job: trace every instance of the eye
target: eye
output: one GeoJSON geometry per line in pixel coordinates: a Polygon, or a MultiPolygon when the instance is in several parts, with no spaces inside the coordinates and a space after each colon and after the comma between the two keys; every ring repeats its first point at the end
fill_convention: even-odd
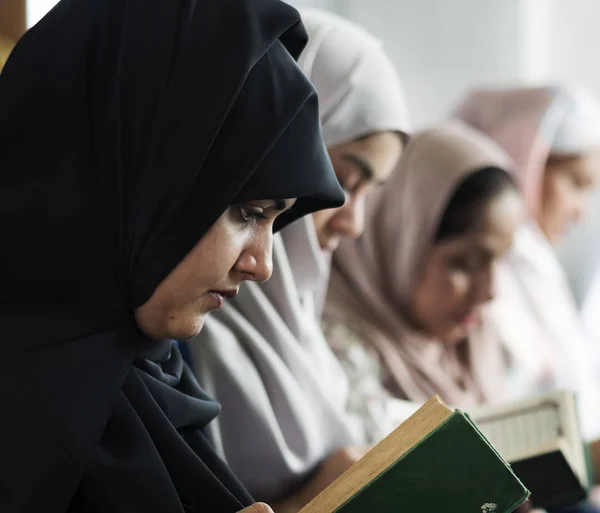
{"type": "Polygon", "coordinates": [[[247,205],[238,205],[237,210],[240,220],[245,223],[248,223],[266,219],[265,212],[263,208],[255,206],[247,205]]]}
{"type": "Polygon", "coordinates": [[[589,180],[584,177],[578,176],[574,176],[573,181],[577,189],[581,191],[586,191],[589,187],[590,189],[590,180],[589,180]]]}
{"type": "Polygon", "coordinates": [[[566,169],[564,174],[567,176],[568,181],[572,187],[576,189],[580,189],[584,187],[583,181],[574,173],[570,172],[566,169]]]}
{"type": "Polygon", "coordinates": [[[357,192],[361,185],[361,181],[355,176],[353,176],[348,179],[341,181],[340,180],[340,184],[345,193],[347,197],[351,196],[357,192]]]}
{"type": "Polygon", "coordinates": [[[477,272],[485,263],[485,257],[474,252],[468,253],[470,254],[451,257],[448,260],[448,264],[451,269],[462,272],[471,273],[477,272]]]}
{"type": "Polygon", "coordinates": [[[345,196],[346,203],[350,202],[351,200],[355,200],[364,193],[368,192],[368,184],[364,182],[359,180],[360,181],[353,181],[349,183],[348,181],[344,182],[340,182],[343,191],[345,196]]]}

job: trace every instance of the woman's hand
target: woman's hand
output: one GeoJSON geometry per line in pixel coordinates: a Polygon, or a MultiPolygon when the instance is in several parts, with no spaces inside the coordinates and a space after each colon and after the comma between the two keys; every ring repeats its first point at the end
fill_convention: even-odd
{"type": "Polygon", "coordinates": [[[309,482],[300,489],[292,496],[273,506],[275,513],[296,513],[312,500],[317,495],[334,481],[365,454],[371,448],[366,446],[352,446],[339,449],[335,451],[325,460],[309,482]]]}
{"type": "Polygon", "coordinates": [[[273,511],[267,504],[261,503],[256,503],[244,509],[237,513],[273,513],[273,511]]]}

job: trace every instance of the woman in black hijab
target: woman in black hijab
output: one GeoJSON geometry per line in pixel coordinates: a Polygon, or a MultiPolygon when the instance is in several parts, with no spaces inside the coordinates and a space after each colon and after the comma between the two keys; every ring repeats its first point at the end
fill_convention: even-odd
{"type": "Polygon", "coordinates": [[[3,240],[0,267],[0,512],[45,513],[65,512],[126,513],[235,512],[253,501],[214,453],[202,430],[218,413],[218,405],[206,397],[190,375],[171,339],[188,339],[201,329],[203,316],[219,306],[245,280],[263,280],[270,275],[271,232],[314,210],[339,205],[343,199],[321,140],[315,93],[294,62],[307,40],[296,10],[277,0],[64,0],[18,43],[0,78],[0,230],[3,240]]]}

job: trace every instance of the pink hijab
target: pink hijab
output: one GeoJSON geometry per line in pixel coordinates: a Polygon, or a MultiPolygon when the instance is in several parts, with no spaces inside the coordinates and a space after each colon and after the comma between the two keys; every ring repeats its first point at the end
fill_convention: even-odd
{"type": "Polygon", "coordinates": [[[531,215],[537,213],[540,206],[543,176],[547,159],[551,155],[575,156],[598,149],[600,141],[600,105],[589,90],[579,87],[541,87],[537,88],[487,89],[476,90],[468,94],[453,116],[478,129],[492,138],[506,151],[515,164],[515,173],[531,215]]]}
{"type": "Polygon", "coordinates": [[[506,169],[510,166],[508,159],[498,146],[480,134],[464,125],[456,123],[418,133],[412,138],[391,181],[370,197],[367,204],[364,235],[357,240],[344,242],[334,255],[332,273],[325,312],[329,321],[347,323],[378,356],[386,373],[385,384],[392,394],[399,398],[421,402],[436,393],[452,404],[461,407],[468,407],[481,402],[500,399],[501,382],[504,372],[502,353],[497,341],[485,335],[486,323],[482,322],[463,343],[451,346],[412,329],[406,319],[407,308],[423,263],[442,216],[455,188],[472,172],[485,167],[494,166],[506,169]]]}

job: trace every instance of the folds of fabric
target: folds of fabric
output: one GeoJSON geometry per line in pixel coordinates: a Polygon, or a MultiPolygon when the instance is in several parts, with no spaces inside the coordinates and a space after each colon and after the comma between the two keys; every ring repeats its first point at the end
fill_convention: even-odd
{"type": "Polygon", "coordinates": [[[0,138],[3,142],[0,178],[0,228],[6,249],[0,258],[0,400],[3,417],[0,436],[0,511],[10,513],[81,511],[139,513],[198,511],[236,512],[253,500],[211,449],[203,431],[219,409],[194,382],[173,343],[146,339],[135,326],[134,309],[140,306],[232,203],[254,199],[300,198],[278,228],[317,208],[337,206],[344,200],[321,139],[315,91],[295,62],[307,39],[297,11],[278,0],[222,0],[218,2],[183,0],[63,0],[19,41],[0,76],[0,138]]]}
{"type": "MultiPolygon", "coordinates": [[[[213,318],[208,319],[203,332],[192,342],[192,354],[197,375],[203,386],[223,404],[222,415],[211,429],[221,453],[256,499],[270,501],[277,500],[296,489],[333,450],[343,446],[364,443],[361,425],[346,412],[348,383],[343,371],[328,345],[319,324],[329,274],[330,258],[320,248],[312,220],[308,218],[289,225],[274,242],[273,276],[269,282],[244,286],[235,300],[230,302],[213,318]],[[261,462],[260,472],[256,471],[257,460],[261,462]]],[[[379,42],[361,28],[331,13],[310,9],[301,12],[309,37],[309,43],[299,59],[299,65],[314,84],[319,95],[320,115],[324,138],[328,146],[346,142],[383,130],[407,133],[408,121],[404,97],[397,74],[379,42]]]]}
{"type": "Polygon", "coordinates": [[[493,166],[508,170],[510,162],[498,146],[474,130],[461,123],[452,123],[414,134],[392,179],[367,201],[365,233],[355,241],[344,241],[335,253],[325,312],[328,322],[343,322],[352,327],[367,347],[378,355],[388,377],[385,384],[395,397],[421,402],[436,393],[455,406],[468,407],[483,401],[501,400],[503,368],[500,343],[490,332],[484,319],[463,343],[449,345],[413,328],[409,318],[409,304],[437,228],[455,188],[470,174],[480,169],[493,166]]]}
{"type": "MultiPolygon", "coordinates": [[[[578,394],[583,430],[587,438],[597,436],[600,431],[600,421],[595,404],[600,396],[600,383],[596,374],[599,361],[593,362],[593,357],[598,355],[597,340],[594,348],[584,329],[565,272],[561,267],[555,250],[550,244],[535,220],[541,204],[544,173],[549,156],[584,156],[600,150],[600,105],[590,92],[580,87],[546,87],[478,90],[470,92],[455,112],[455,116],[495,139],[515,162],[514,172],[528,205],[531,218],[515,240],[514,248],[502,266],[494,310],[495,323],[509,351],[513,364],[515,392],[518,396],[535,394],[557,387],[569,388],[578,394]]],[[[585,252],[577,256],[579,273],[591,256],[585,252]]]]}

